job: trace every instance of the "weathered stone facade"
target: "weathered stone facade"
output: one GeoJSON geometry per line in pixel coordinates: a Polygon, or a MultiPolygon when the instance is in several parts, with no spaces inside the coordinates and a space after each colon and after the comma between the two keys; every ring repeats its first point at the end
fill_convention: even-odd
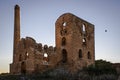
{"type": "Polygon", "coordinates": [[[13,59],[13,63],[10,64],[10,73],[12,74],[33,73],[45,71],[49,69],[53,69],[57,67],[62,67],[66,69],[71,72],[75,72],[78,70],[91,64],[94,64],[95,59],[95,55],[94,30],[94,25],[82,19],[81,19],[74,15],[70,13],[66,13],[60,16],[57,20],[55,24],[55,31],[56,31],[55,35],[56,40],[55,45],[56,43],[55,47],[46,45],[42,45],[41,43],[37,43],[34,39],[30,37],[22,38],[20,40],[20,9],[18,5],[16,5],[15,8],[15,16],[14,35],[14,42],[13,59]]]}

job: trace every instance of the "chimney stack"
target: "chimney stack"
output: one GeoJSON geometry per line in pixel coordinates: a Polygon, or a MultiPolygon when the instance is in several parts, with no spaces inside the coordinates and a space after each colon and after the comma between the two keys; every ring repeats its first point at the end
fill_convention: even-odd
{"type": "Polygon", "coordinates": [[[14,12],[14,37],[13,50],[13,57],[14,57],[16,53],[16,49],[18,44],[20,40],[20,7],[17,5],[15,5],[14,12]]]}

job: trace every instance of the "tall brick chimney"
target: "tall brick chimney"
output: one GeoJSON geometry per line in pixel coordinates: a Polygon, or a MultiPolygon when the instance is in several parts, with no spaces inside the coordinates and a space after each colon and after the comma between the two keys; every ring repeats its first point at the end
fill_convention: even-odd
{"type": "Polygon", "coordinates": [[[14,12],[14,37],[13,50],[13,61],[14,63],[14,58],[16,53],[16,49],[18,44],[20,40],[20,7],[17,5],[15,5],[14,12]]]}

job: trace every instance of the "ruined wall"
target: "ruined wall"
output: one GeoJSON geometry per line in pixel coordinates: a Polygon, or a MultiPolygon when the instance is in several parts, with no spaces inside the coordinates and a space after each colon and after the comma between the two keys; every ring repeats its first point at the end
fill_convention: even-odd
{"type": "Polygon", "coordinates": [[[83,68],[81,67],[87,66],[94,63],[95,58],[94,55],[94,49],[95,51],[94,46],[94,25],[89,23],[86,21],[77,17],[74,15],[70,13],[65,13],[67,14],[64,14],[57,19],[56,24],[56,43],[57,53],[60,54],[59,59],[63,63],[67,64],[68,66],[67,68],[73,71],[78,71],[76,70],[83,68]]]}
{"type": "Polygon", "coordinates": [[[51,46],[48,47],[47,45],[42,46],[42,44],[40,43],[36,43],[36,42],[33,38],[29,37],[25,37],[27,38],[22,38],[19,43],[17,48],[16,53],[17,54],[15,58],[15,61],[12,65],[11,63],[11,68],[12,66],[14,70],[11,71],[11,72],[16,74],[17,72],[17,74],[26,73],[33,73],[48,70],[46,69],[51,69],[54,65],[55,67],[55,63],[56,61],[54,60],[56,52],[55,54],[55,47],[51,46]],[[43,55],[46,54],[47,54],[47,57],[43,55]]]}
{"type": "MultiPolygon", "coordinates": [[[[10,73],[13,74],[23,74],[27,73],[28,74],[46,71],[50,69],[53,69],[57,67],[64,68],[72,73],[78,71],[78,70],[91,64],[94,64],[95,58],[95,49],[94,44],[95,46],[94,39],[94,25],[82,19],[81,19],[74,15],[70,13],[65,13],[58,18],[55,24],[55,41],[56,46],[55,47],[46,45],[42,45],[42,43],[38,43],[32,38],[31,37],[21,38],[14,49],[15,49],[15,54],[13,54],[14,58],[14,60],[12,64],[10,64],[10,73]]],[[[16,32],[15,30],[14,32],[16,32]]]]}

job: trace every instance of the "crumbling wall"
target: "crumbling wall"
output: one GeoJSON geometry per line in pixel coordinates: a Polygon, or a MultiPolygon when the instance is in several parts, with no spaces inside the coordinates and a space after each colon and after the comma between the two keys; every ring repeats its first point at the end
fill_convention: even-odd
{"type": "Polygon", "coordinates": [[[60,60],[62,64],[61,65],[64,63],[65,66],[66,64],[66,68],[70,70],[72,72],[79,70],[77,69],[82,69],[82,68],[87,66],[91,64],[94,64],[95,59],[94,56],[94,49],[95,51],[94,46],[94,25],[70,13],[66,13],[62,15],[61,15],[57,20],[55,24],[56,24],[56,44],[57,52],[59,55],[59,60],[60,60]]]}
{"type": "Polygon", "coordinates": [[[22,38],[19,42],[18,46],[16,48],[16,54],[14,54],[14,61],[10,66],[10,72],[14,74],[31,73],[35,73],[45,71],[51,69],[53,69],[57,67],[64,68],[72,73],[76,72],[80,69],[89,65],[94,64],[95,59],[95,55],[94,30],[94,25],[70,13],[65,13],[58,18],[55,24],[55,31],[56,45],[55,47],[46,45],[42,45],[42,43],[37,43],[34,39],[30,37],[22,38]]]}

